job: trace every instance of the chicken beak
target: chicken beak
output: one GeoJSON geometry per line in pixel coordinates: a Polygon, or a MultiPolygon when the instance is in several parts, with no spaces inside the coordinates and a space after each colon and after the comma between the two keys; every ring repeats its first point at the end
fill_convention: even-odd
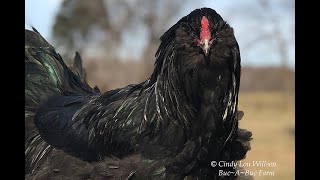
{"type": "Polygon", "coordinates": [[[202,48],[206,57],[209,55],[210,49],[210,44],[208,39],[205,39],[203,43],[203,44],[202,48]]]}

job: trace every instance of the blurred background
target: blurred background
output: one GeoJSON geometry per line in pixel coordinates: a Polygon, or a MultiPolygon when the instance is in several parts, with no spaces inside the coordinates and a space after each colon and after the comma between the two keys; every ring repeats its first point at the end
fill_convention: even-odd
{"type": "Polygon", "coordinates": [[[219,0],[196,1],[188,0],[121,0],[25,0],[25,28],[29,29],[33,26],[52,44],[65,60],[67,64],[71,65],[76,50],[82,55],[83,65],[86,70],[86,78],[91,86],[97,85],[103,92],[115,88],[122,87],[128,84],[142,82],[151,74],[154,61],[154,55],[160,42],[159,37],[181,18],[197,8],[208,7],[215,9],[234,29],[236,37],[240,47],[242,62],[242,70],[239,103],[239,109],[245,111],[245,116],[240,122],[240,127],[253,131],[252,148],[244,162],[249,162],[252,166],[245,168],[254,171],[260,170],[274,172],[274,174],[254,176],[254,179],[294,179],[295,165],[294,119],[295,65],[295,0],[231,0],[227,1],[219,0]],[[251,161],[264,161],[276,163],[276,167],[254,167],[251,161]]]}

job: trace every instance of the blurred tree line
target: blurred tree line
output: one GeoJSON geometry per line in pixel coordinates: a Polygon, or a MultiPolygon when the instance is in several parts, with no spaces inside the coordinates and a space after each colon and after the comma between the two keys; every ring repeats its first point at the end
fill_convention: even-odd
{"type": "Polygon", "coordinates": [[[176,16],[181,5],[191,2],[190,0],[161,0],[163,1],[152,0],[148,1],[144,0],[124,0],[120,1],[116,0],[64,0],[58,13],[53,28],[54,41],[62,55],[69,57],[70,52],[78,51],[82,54],[88,54],[87,49],[94,48],[95,53],[99,52],[107,59],[118,58],[119,49],[123,42],[123,34],[133,30],[132,36],[137,26],[143,26],[147,35],[146,42],[143,51],[142,60],[148,65],[145,70],[149,75],[154,59],[154,55],[160,42],[159,38],[166,29],[171,18],[176,16]]]}
{"type": "MultiPolygon", "coordinates": [[[[146,79],[151,73],[154,60],[154,55],[160,42],[158,38],[178,19],[173,19],[184,15],[179,14],[185,6],[202,7],[203,2],[187,0],[160,0],[162,1],[153,0],[64,0],[61,5],[56,17],[53,27],[53,34],[54,44],[59,52],[70,65],[74,51],[80,52],[83,60],[84,66],[87,70],[88,81],[92,86],[97,85],[103,90],[119,87],[132,83],[137,83],[146,79]],[[129,52],[133,54],[139,49],[131,46],[129,51],[122,52],[123,44],[129,41],[136,41],[136,35],[139,31],[144,33],[145,37],[142,50],[139,61],[133,61],[128,54],[123,54],[129,52]]],[[[262,43],[271,39],[275,40],[277,54],[281,57],[283,71],[273,70],[269,68],[264,68],[263,72],[250,68],[243,68],[242,84],[241,88],[245,90],[254,90],[263,88],[270,89],[292,89],[294,81],[289,79],[294,79],[291,72],[287,67],[288,55],[288,49],[286,40],[280,30],[282,24],[278,20],[278,14],[273,12],[268,0],[258,0],[258,8],[248,11],[249,4],[243,3],[243,7],[237,9],[245,12],[246,15],[255,16],[263,22],[269,20],[273,21],[271,29],[263,29],[258,26],[253,30],[260,31],[245,44],[241,45],[243,52],[255,48],[256,43],[262,43]],[[276,78],[265,78],[261,76],[266,76],[275,74],[280,75],[276,78]],[[270,83],[261,84],[261,78],[270,80],[270,83]],[[279,83],[279,76],[283,78],[279,83]],[[287,82],[283,84],[283,80],[287,82]]],[[[284,0],[279,0],[278,5],[285,8],[292,8],[292,1],[284,0]]],[[[229,19],[236,18],[237,14],[244,14],[233,9],[228,14],[229,19]]]]}

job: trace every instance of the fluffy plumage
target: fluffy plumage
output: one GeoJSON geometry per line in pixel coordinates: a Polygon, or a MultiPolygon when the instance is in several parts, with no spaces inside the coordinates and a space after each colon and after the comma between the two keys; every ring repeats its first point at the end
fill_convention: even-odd
{"type": "Polygon", "coordinates": [[[201,179],[218,179],[217,170],[209,165],[212,160],[223,160],[230,161],[243,159],[250,146],[248,142],[251,137],[251,133],[238,128],[238,95],[240,80],[240,54],[238,45],[233,33],[233,29],[213,10],[208,8],[202,8],[194,11],[184,17],[168,30],[161,38],[161,43],[156,55],[156,60],[154,70],[151,76],[144,82],[109,91],[101,94],[99,90],[91,88],[85,81],[80,70],[72,71],[67,67],[60,56],[49,43],[44,40],[39,33],[26,30],[25,34],[26,106],[25,104],[26,119],[32,119],[37,129],[34,136],[26,140],[26,172],[32,172],[52,150],[59,149],[68,154],[87,162],[98,161],[108,157],[116,157],[120,159],[138,154],[142,162],[155,162],[160,163],[162,169],[160,179],[182,179],[186,176],[201,179]],[[209,23],[206,31],[210,30],[212,38],[204,41],[206,49],[210,48],[208,52],[204,53],[203,46],[199,46],[198,41],[201,31],[201,21],[205,16],[209,23]]]}

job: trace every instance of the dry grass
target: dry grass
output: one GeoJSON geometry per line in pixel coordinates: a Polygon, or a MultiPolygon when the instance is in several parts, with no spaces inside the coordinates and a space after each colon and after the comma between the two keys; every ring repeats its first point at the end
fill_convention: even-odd
{"type": "Polygon", "coordinates": [[[274,172],[275,176],[266,176],[258,175],[254,176],[254,179],[259,180],[276,179],[285,180],[294,179],[295,165],[295,160],[294,156],[295,152],[294,131],[294,93],[286,92],[258,92],[254,93],[240,92],[239,101],[239,109],[245,111],[245,116],[240,122],[240,127],[247,129],[253,132],[253,139],[251,143],[251,151],[248,152],[246,159],[241,162],[249,162],[252,166],[245,168],[251,172],[262,170],[267,171],[274,172]],[[264,161],[276,163],[276,167],[253,167],[252,161],[264,161]]]}

